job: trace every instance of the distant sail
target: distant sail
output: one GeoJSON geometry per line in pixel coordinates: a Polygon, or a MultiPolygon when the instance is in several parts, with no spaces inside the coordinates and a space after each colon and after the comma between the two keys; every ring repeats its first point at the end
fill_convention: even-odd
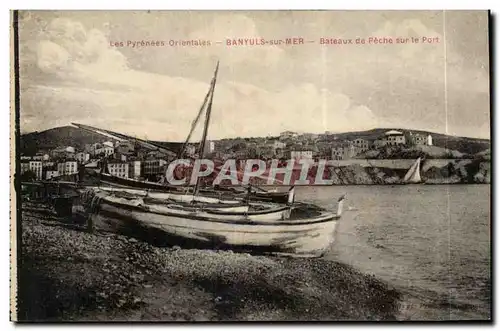
{"type": "Polygon", "coordinates": [[[421,182],[420,169],[421,158],[418,158],[415,162],[410,168],[403,179],[403,183],[419,183],[421,182]]]}

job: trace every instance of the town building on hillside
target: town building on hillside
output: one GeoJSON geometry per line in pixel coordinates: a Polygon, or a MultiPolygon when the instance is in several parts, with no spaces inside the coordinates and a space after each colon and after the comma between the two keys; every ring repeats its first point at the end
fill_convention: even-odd
{"type": "Polygon", "coordinates": [[[113,146],[109,146],[109,144],[105,145],[105,144],[96,143],[91,146],[90,155],[95,156],[109,156],[113,154],[114,152],[114,148],[113,146]]]}
{"type": "Polygon", "coordinates": [[[123,140],[125,141],[118,141],[116,144],[115,148],[115,152],[126,154],[133,153],[135,150],[135,145],[131,142],[127,140],[123,140]]]}
{"type": "Polygon", "coordinates": [[[44,161],[43,160],[42,165],[44,169],[47,168],[53,167],[56,163],[53,161],[44,161]]]}
{"type": "Polygon", "coordinates": [[[62,159],[73,159],[75,155],[75,148],[71,146],[68,146],[64,147],[59,147],[53,150],[52,149],[51,155],[52,153],[52,157],[62,159]]]}
{"type": "Polygon", "coordinates": [[[43,154],[39,153],[36,154],[36,155],[32,157],[32,160],[37,161],[43,161],[44,157],[43,154]]]}
{"type": "Polygon", "coordinates": [[[25,173],[30,170],[30,166],[29,162],[21,162],[21,174],[25,173]]]}
{"type": "Polygon", "coordinates": [[[75,154],[75,159],[80,163],[87,163],[90,159],[90,154],[88,153],[83,152],[79,152],[75,154]]]}
{"type": "Polygon", "coordinates": [[[188,144],[185,148],[185,150],[184,155],[189,156],[191,156],[195,154],[196,152],[196,147],[194,145],[190,144],[188,144]]]}
{"type": "Polygon", "coordinates": [[[367,140],[360,138],[354,139],[351,143],[355,148],[357,154],[359,154],[368,151],[370,148],[370,142],[367,140]]]}
{"type": "Polygon", "coordinates": [[[109,174],[110,174],[117,177],[125,178],[129,178],[129,164],[120,160],[110,160],[107,164],[109,174]]]}
{"type": "Polygon", "coordinates": [[[130,155],[128,154],[126,154],[115,151],[115,152],[112,156],[114,160],[118,160],[124,162],[128,161],[128,159],[130,155]]]}
{"type": "Polygon", "coordinates": [[[285,131],[280,133],[280,140],[283,140],[297,138],[298,136],[299,135],[295,132],[291,131],[285,131]]]}
{"type": "Polygon", "coordinates": [[[139,160],[134,160],[129,162],[129,178],[136,179],[136,180],[140,179],[142,174],[141,171],[142,167],[141,166],[141,161],[139,160]]]}
{"type": "Polygon", "coordinates": [[[297,160],[304,159],[312,159],[313,157],[313,153],[312,149],[304,148],[293,148],[295,149],[290,149],[287,156],[288,156],[289,159],[297,160]]]}
{"type": "Polygon", "coordinates": [[[206,141],[204,148],[204,153],[202,154],[206,155],[214,152],[215,150],[215,142],[213,141],[206,141]]]}
{"type": "Polygon", "coordinates": [[[396,130],[392,130],[385,132],[384,137],[385,144],[390,146],[403,145],[406,143],[406,139],[404,133],[396,130]]]}
{"type": "Polygon", "coordinates": [[[147,178],[148,177],[160,175],[164,174],[166,169],[167,161],[166,161],[162,159],[151,159],[147,160],[142,161],[142,175],[147,178]]]}
{"type": "Polygon", "coordinates": [[[57,166],[57,170],[60,176],[61,175],[69,175],[78,173],[78,163],[75,161],[69,160],[67,161],[58,163],[57,166]]]}
{"type": "Polygon", "coordinates": [[[357,153],[356,152],[356,147],[349,141],[340,141],[342,142],[337,142],[332,144],[331,155],[331,159],[334,160],[339,160],[350,159],[354,157],[357,153]]]}
{"type": "Polygon", "coordinates": [[[427,137],[427,145],[429,146],[433,146],[433,139],[432,135],[429,134],[427,137]]]}
{"type": "Polygon", "coordinates": [[[41,180],[42,178],[43,170],[42,161],[29,161],[29,170],[35,173],[36,178],[37,180],[41,180]]]}
{"type": "Polygon", "coordinates": [[[274,150],[279,149],[284,149],[286,146],[287,145],[283,142],[278,140],[274,140],[276,141],[273,141],[273,148],[274,150]]]}
{"type": "Polygon", "coordinates": [[[433,144],[432,136],[429,134],[427,135],[416,133],[409,132],[409,138],[412,144],[417,145],[425,145],[432,146],[433,144]]]}

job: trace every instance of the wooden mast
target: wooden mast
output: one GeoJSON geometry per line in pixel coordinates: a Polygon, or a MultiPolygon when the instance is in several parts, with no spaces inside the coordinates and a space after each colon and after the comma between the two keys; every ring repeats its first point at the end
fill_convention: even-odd
{"type": "Polygon", "coordinates": [[[183,156],[183,155],[193,133],[206,105],[213,88],[213,78],[211,84],[211,85],[206,95],[202,105],[197,116],[192,123],[190,131],[180,151],[179,152],[178,157],[180,160],[183,156]]]}
{"type": "MultiPolygon", "coordinates": [[[[210,119],[214,93],[217,75],[219,67],[219,62],[218,60],[216,67],[213,79],[212,78],[212,83],[210,97],[207,108],[204,128],[201,143],[200,141],[199,154],[199,158],[203,158],[208,130],[210,119]]],[[[201,178],[198,178],[193,192],[193,195],[197,195],[199,191],[200,179],[201,178]]]]}

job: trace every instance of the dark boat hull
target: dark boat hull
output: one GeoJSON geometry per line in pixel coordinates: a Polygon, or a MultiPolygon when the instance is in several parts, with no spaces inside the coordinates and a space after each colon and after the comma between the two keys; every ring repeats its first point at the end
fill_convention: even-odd
{"type": "MultiPolygon", "coordinates": [[[[163,184],[151,182],[139,181],[126,178],[122,178],[107,174],[101,173],[97,175],[101,183],[139,189],[150,190],[173,193],[177,192],[181,192],[178,187],[168,186],[163,184]]],[[[258,201],[278,203],[288,203],[288,192],[252,192],[249,198],[252,201],[258,201]]],[[[208,190],[201,189],[199,193],[211,195],[233,195],[239,198],[246,198],[247,194],[243,192],[226,188],[217,188],[208,190]]]]}

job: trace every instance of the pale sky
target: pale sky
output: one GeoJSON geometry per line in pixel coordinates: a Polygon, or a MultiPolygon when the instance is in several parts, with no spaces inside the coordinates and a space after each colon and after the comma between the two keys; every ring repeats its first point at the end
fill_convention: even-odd
{"type": "Polygon", "coordinates": [[[230,12],[86,11],[20,12],[21,132],[38,131],[77,122],[154,140],[183,141],[204,99],[218,59],[220,66],[208,138],[275,135],[284,130],[321,133],[325,131],[346,132],[382,127],[417,129],[472,137],[489,138],[489,60],[487,11],[453,11],[292,11],[230,12]],[[320,38],[368,38],[373,36],[390,37],[439,38],[435,43],[371,45],[320,45],[320,38]],[[265,45],[227,47],[225,38],[252,38],[277,39],[302,36],[307,42],[303,45],[265,45]],[[164,41],[193,39],[211,41],[212,45],[202,47],[163,46],[129,47],[127,41],[164,41]],[[124,42],[124,47],[111,47],[113,42],[124,42]]]}

